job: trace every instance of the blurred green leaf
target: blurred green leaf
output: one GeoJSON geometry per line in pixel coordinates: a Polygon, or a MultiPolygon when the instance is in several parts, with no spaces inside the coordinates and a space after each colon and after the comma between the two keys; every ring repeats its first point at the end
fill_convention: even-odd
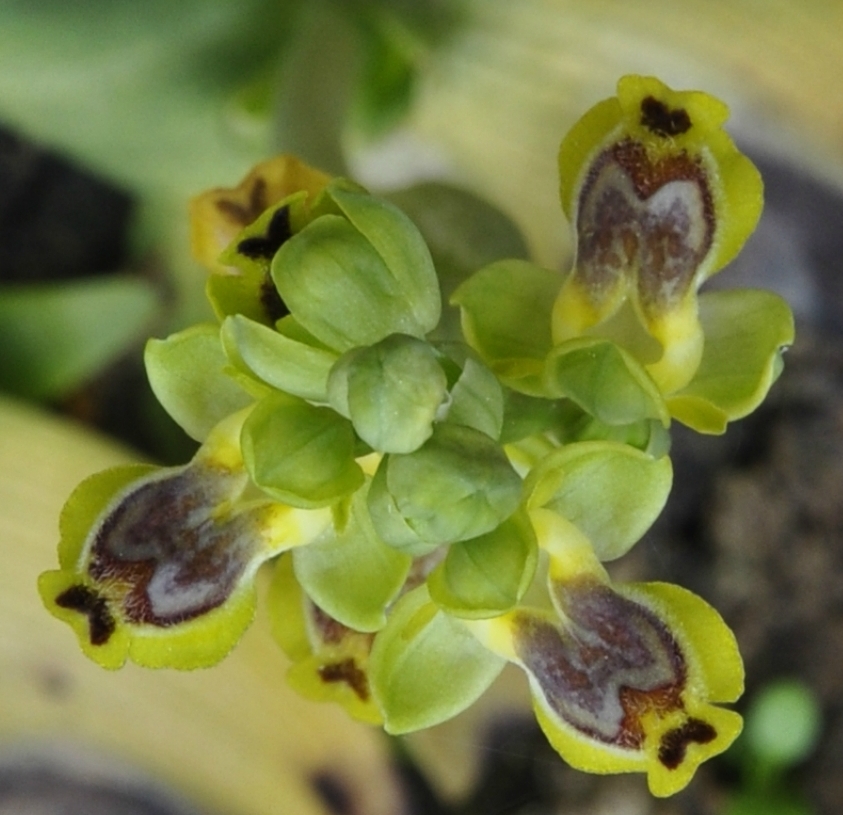
{"type": "Polygon", "coordinates": [[[57,398],[78,387],[143,339],[158,306],[157,294],[145,280],[127,274],[71,282],[0,287],[0,387],[13,393],[31,398],[57,398]]]}
{"type": "Polygon", "coordinates": [[[782,767],[798,763],[806,759],[816,746],[821,731],[821,713],[817,699],[811,689],[803,683],[795,680],[781,680],[765,686],[752,701],[747,713],[744,737],[747,745],[758,758],[782,767]]]}

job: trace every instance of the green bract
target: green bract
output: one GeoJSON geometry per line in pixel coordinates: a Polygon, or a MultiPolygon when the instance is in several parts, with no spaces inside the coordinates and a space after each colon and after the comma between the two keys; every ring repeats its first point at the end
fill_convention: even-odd
{"type": "Polygon", "coordinates": [[[128,657],[143,665],[189,668],[213,664],[233,646],[254,615],[256,570],[267,560],[276,559],[268,600],[272,631],[291,662],[286,680],[308,699],[338,702],[353,716],[400,734],[442,722],[470,706],[509,661],[526,673],[538,721],[554,748],[573,766],[593,772],[645,772],[654,795],[669,795],[687,785],[699,762],[727,748],[741,729],[741,717],[726,708],[742,691],[743,672],[734,637],[714,610],[685,590],[659,583],[625,585],[613,582],[601,563],[622,557],[644,535],[664,507],[671,486],[670,419],[715,434],[759,405],[781,369],[781,353],[793,340],[792,314],[780,297],[761,291],[696,292],[739,249],[760,213],[760,179],[723,130],[726,106],[701,92],[673,92],[653,78],[628,77],[577,124],[560,149],[561,202],[576,234],[576,255],[567,273],[543,269],[520,257],[523,242],[501,213],[438,186],[394,196],[410,208],[422,231],[396,206],[284,156],[260,164],[236,188],[211,190],[192,202],[193,251],[211,270],[207,291],[220,324],[194,326],[146,347],[150,384],[164,407],[202,446],[192,461],[179,468],[125,468],[96,475],[72,494],[62,515],[59,569],[42,574],[39,587],[48,610],[74,627],[85,653],[106,667],[119,667],[128,657]]]}
{"type": "Polygon", "coordinates": [[[442,609],[459,617],[487,617],[499,615],[513,607],[524,595],[534,575],[538,552],[535,535],[527,517],[517,512],[489,533],[466,541],[455,543],[449,548],[446,558],[428,577],[428,587],[432,598],[442,609]]]}

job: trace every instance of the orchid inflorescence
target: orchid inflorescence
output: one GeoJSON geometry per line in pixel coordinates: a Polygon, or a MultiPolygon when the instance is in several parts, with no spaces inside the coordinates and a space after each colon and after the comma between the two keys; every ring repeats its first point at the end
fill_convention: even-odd
{"type": "Polygon", "coordinates": [[[660,514],[671,487],[668,428],[672,418],[703,433],[717,433],[758,406],[781,369],[781,352],[794,339],[791,312],[779,297],[766,291],[697,289],[737,253],[760,217],[763,189],[758,173],[721,128],[728,109],[704,92],[673,92],[656,79],[627,75],[616,95],[588,111],[562,143],[559,159],[562,206],[576,232],[576,258],[567,276],[520,259],[501,259],[467,273],[443,305],[438,271],[422,233],[402,210],[346,179],[331,178],[285,155],[260,165],[236,188],[206,192],[192,204],[193,251],[211,270],[206,291],[218,319],[148,343],[145,359],[151,386],[168,413],[202,446],[183,467],[123,466],[94,475],[75,489],[61,515],[60,569],[42,574],[39,588],[49,611],[74,627],[84,652],[101,665],[193,668],[215,664],[230,651],[255,615],[259,567],[272,564],[266,601],[276,639],[291,660],[287,681],[308,698],[338,701],[356,718],[405,734],[447,720],[472,704],[510,661],[527,674],[537,718],[553,747],[574,767],[598,773],[646,771],[651,792],[662,797],[686,786],[700,762],[726,749],[742,728],[739,714],[724,707],[742,694],[743,670],[735,639],[715,610],[689,591],[664,583],[618,584],[601,565],[628,552],[660,514]],[[457,307],[460,323],[442,317],[457,307]]]}

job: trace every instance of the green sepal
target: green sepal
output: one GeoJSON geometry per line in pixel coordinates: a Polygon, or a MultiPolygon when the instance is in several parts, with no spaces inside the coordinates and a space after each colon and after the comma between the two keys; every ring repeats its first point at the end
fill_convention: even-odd
{"type": "Polygon", "coordinates": [[[447,422],[475,428],[496,440],[500,438],[503,425],[504,407],[503,392],[499,382],[490,369],[483,364],[469,357],[466,361],[461,375],[450,391],[450,400],[446,415],[447,422]]]}
{"type": "Polygon", "coordinates": [[[199,324],[174,334],[163,340],[152,339],[147,342],[144,355],[144,361],[150,385],[157,399],[171,417],[195,440],[203,441],[214,427],[227,416],[250,404],[254,400],[225,370],[228,363],[220,339],[219,327],[209,324],[199,324]]]}
{"type": "Polygon", "coordinates": [[[415,556],[426,554],[440,545],[477,537],[491,531],[514,512],[520,500],[521,480],[499,446],[485,434],[473,428],[445,423],[436,425],[432,436],[421,448],[407,455],[389,455],[382,460],[369,493],[369,507],[375,527],[386,542],[415,556]]]}
{"type": "Polygon", "coordinates": [[[694,378],[686,387],[668,399],[668,408],[674,418],[701,433],[722,434],[729,422],[749,415],[761,402],[782,370],[782,352],[794,342],[794,324],[792,312],[784,300],[772,292],[760,290],[724,290],[705,294],[699,298],[700,318],[706,338],[702,360],[694,378]]]}
{"type": "Polygon", "coordinates": [[[271,275],[284,301],[298,321],[316,337],[330,347],[342,351],[358,346],[372,344],[393,333],[403,333],[421,338],[436,326],[440,311],[440,295],[430,255],[418,231],[405,215],[392,205],[338,185],[330,185],[325,191],[343,211],[343,216],[327,214],[315,219],[280,248],[271,265],[271,275]]]}
{"type": "Polygon", "coordinates": [[[471,705],[490,685],[505,665],[505,660],[486,649],[456,620],[441,610],[431,601],[426,586],[421,586],[404,596],[395,606],[384,629],[376,635],[369,662],[369,677],[374,697],[384,717],[384,728],[391,734],[405,733],[421,729],[446,721],[471,705]]]}
{"type": "Polygon", "coordinates": [[[580,337],[562,343],[554,348],[547,358],[544,379],[547,392],[554,397],[567,397],[603,423],[610,425],[625,425],[648,419],[656,419],[668,426],[669,416],[664,401],[656,385],[643,368],[627,351],[612,342],[598,338],[580,337]]]}
{"type": "Polygon", "coordinates": [[[251,375],[273,387],[304,399],[320,402],[327,401],[327,381],[330,370],[338,357],[334,354],[291,339],[260,323],[240,315],[234,315],[225,319],[220,330],[222,345],[229,360],[238,370],[251,375]]]}
{"type": "Polygon", "coordinates": [[[274,499],[295,507],[310,508],[327,506],[358,489],[364,482],[363,472],[354,458],[355,438],[352,424],[329,408],[314,406],[300,399],[277,392],[259,401],[245,421],[241,435],[241,445],[245,464],[254,483],[274,499]]]}
{"type": "Polygon", "coordinates": [[[535,573],[538,549],[534,529],[525,513],[517,512],[495,529],[485,535],[466,541],[455,543],[448,550],[445,560],[429,575],[427,583],[431,597],[440,608],[453,615],[468,618],[480,618],[497,616],[507,611],[520,601],[530,584],[535,573]]]}
{"type": "Polygon", "coordinates": [[[585,414],[568,400],[552,400],[548,398],[531,396],[507,387],[503,389],[504,403],[504,410],[500,441],[505,444],[517,442],[530,436],[539,436],[550,430],[563,426],[567,428],[569,411],[573,408],[576,412],[578,417],[585,414]]]}
{"type": "Polygon", "coordinates": [[[542,376],[544,360],[552,346],[551,329],[551,309],[562,282],[558,273],[538,267],[526,261],[512,259],[495,262],[480,270],[458,287],[451,298],[451,303],[460,307],[462,328],[466,340],[507,386],[522,392],[540,396],[545,395],[542,376]]]}
{"type": "Polygon", "coordinates": [[[555,511],[581,530],[590,541],[598,558],[603,561],[613,560],[626,553],[643,535],[659,515],[665,504],[672,484],[672,467],[669,457],[654,458],[630,446],[609,441],[593,441],[569,444],[547,455],[531,471],[524,484],[527,506],[532,509],[542,507],[555,511]]]}
{"type": "Polygon", "coordinates": [[[331,371],[328,383],[328,396],[331,404],[340,414],[349,417],[359,437],[374,450],[385,453],[409,453],[421,446],[433,433],[433,422],[446,393],[446,376],[431,346],[417,338],[402,334],[393,334],[373,345],[352,350],[343,355],[331,371]]]}
{"type": "Polygon", "coordinates": [[[385,544],[378,535],[370,519],[367,504],[368,484],[352,495],[344,526],[338,530],[336,522],[313,542],[294,551],[293,558],[296,577],[311,599],[330,616],[348,627],[361,632],[377,631],[386,624],[386,608],[396,597],[402,588],[412,563],[411,557],[385,544]]]}
{"type": "Polygon", "coordinates": [[[218,320],[222,320],[228,315],[239,314],[266,325],[272,325],[272,319],[265,305],[262,293],[265,286],[272,284],[267,274],[256,270],[251,270],[238,274],[212,274],[208,276],[205,286],[205,294],[218,320]]]}

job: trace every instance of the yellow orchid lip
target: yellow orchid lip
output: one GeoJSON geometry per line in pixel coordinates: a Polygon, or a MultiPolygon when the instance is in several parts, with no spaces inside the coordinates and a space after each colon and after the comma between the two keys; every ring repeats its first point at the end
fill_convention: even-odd
{"type": "Polygon", "coordinates": [[[689,383],[701,361],[704,339],[697,312],[696,290],[734,255],[757,224],[762,202],[760,175],[721,128],[729,112],[723,103],[701,92],[674,92],[652,77],[628,76],[618,81],[618,97],[599,103],[576,124],[561,145],[559,159],[562,207],[574,224],[577,238],[575,262],[553,308],[553,338],[556,343],[587,333],[598,333],[628,302],[642,329],[662,347],[658,360],[641,360],[662,391],[671,394],[689,383]]]}

